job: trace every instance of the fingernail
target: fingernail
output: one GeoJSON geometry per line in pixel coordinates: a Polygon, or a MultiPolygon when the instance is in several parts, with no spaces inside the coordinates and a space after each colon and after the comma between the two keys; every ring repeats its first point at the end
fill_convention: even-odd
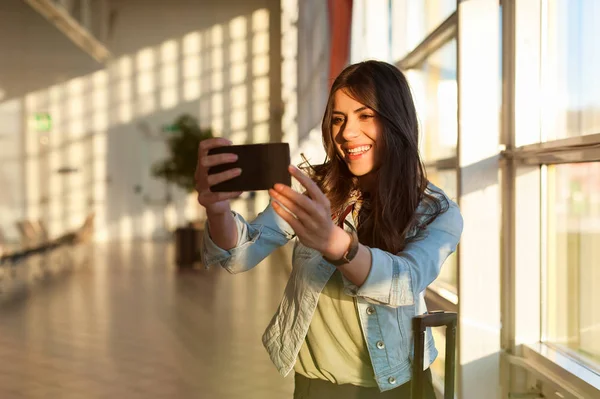
{"type": "Polygon", "coordinates": [[[283,185],[278,183],[274,185],[274,189],[278,191],[281,191],[283,189],[283,185]]]}
{"type": "Polygon", "coordinates": [[[236,168],[235,171],[236,174],[240,174],[242,173],[242,169],[240,168],[236,168]]]}

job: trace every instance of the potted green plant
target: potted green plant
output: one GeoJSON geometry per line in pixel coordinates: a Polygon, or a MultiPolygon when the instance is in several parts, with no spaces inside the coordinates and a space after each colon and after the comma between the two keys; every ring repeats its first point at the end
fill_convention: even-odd
{"type": "MultiPolygon", "coordinates": [[[[170,154],[169,158],[160,161],[152,165],[152,176],[165,180],[183,189],[187,192],[192,192],[195,187],[194,175],[198,157],[198,148],[201,141],[213,137],[211,129],[200,127],[196,118],[187,114],[178,117],[169,129],[172,133],[166,142],[170,154]]],[[[201,226],[197,223],[190,222],[187,226],[178,227],[175,232],[176,246],[176,264],[181,267],[192,267],[199,259],[199,250],[202,234],[201,226]]]]}

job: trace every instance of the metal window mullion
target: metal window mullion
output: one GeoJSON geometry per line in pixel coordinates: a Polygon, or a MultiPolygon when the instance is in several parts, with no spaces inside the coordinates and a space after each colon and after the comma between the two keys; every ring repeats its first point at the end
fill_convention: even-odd
{"type": "MultiPolygon", "coordinates": [[[[501,348],[510,355],[515,353],[515,336],[516,332],[515,319],[515,303],[516,299],[515,278],[515,266],[516,262],[515,253],[515,202],[516,174],[514,160],[509,157],[502,157],[500,162],[502,215],[501,226],[501,320],[502,324],[501,335],[501,348]]],[[[514,148],[515,138],[515,85],[516,51],[516,9],[515,0],[504,0],[502,4],[502,107],[500,145],[510,152],[514,148]]],[[[511,367],[505,355],[501,359],[500,377],[502,397],[508,397],[511,390],[511,367]]]]}
{"type": "Polygon", "coordinates": [[[81,49],[91,56],[97,61],[101,63],[105,62],[112,57],[110,51],[87,30],[71,15],[67,11],[64,7],[49,0],[23,0],[44,17],[64,34],[81,49]]]}
{"type": "Polygon", "coordinates": [[[430,55],[439,49],[445,44],[456,37],[458,21],[458,11],[455,11],[419,44],[415,48],[395,65],[401,70],[407,70],[416,68],[430,55]]]}

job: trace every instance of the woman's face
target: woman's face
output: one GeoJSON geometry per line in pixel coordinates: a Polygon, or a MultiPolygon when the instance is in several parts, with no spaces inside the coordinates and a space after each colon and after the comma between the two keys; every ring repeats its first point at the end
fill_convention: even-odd
{"type": "Polygon", "coordinates": [[[379,155],[382,145],[382,126],[379,118],[374,111],[347,95],[341,88],[334,95],[332,119],[332,138],[337,152],[346,163],[351,173],[360,178],[365,177],[379,167],[379,155]]]}

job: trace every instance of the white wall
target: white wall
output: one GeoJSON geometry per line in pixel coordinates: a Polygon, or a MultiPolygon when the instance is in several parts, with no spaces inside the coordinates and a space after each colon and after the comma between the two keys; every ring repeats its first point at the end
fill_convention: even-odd
{"type": "MultiPolygon", "coordinates": [[[[88,212],[96,212],[96,239],[149,238],[161,233],[165,222],[171,227],[197,216],[198,210],[193,198],[175,189],[175,206],[165,205],[165,184],[150,177],[150,165],[166,154],[162,142],[149,140],[147,136],[159,132],[162,125],[172,122],[182,112],[199,116],[203,124],[238,143],[276,141],[281,139],[281,75],[280,7],[278,0],[196,1],[191,0],[151,1],[135,0],[113,1],[113,17],[107,45],[116,57],[105,66],[99,66],[20,0],[6,0],[0,7],[0,30],[0,49],[9,55],[0,61],[0,87],[5,93],[3,101],[18,100],[22,106],[0,104],[1,125],[12,125],[11,135],[22,134],[24,143],[15,159],[25,160],[23,182],[12,180],[11,192],[25,191],[26,203],[22,215],[15,216],[46,220],[51,234],[56,235],[81,223],[88,212]],[[46,134],[37,132],[28,122],[18,125],[18,121],[31,119],[32,113],[49,111],[53,120],[52,130],[46,134]],[[64,166],[76,167],[79,172],[60,176],[55,170],[64,166]]],[[[9,211],[21,199],[0,199],[2,226],[13,225],[9,211]]]]}

